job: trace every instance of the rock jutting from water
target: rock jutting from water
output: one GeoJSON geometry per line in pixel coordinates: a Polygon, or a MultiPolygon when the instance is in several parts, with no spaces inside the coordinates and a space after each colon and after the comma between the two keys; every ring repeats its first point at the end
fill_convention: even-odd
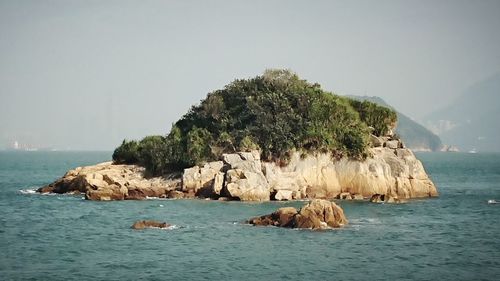
{"type": "Polygon", "coordinates": [[[348,222],[342,209],[336,203],[325,200],[319,199],[315,199],[297,211],[294,207],[288,207],[280,208],[274,213],[250,219],[247,223],[258,226],[273,226],[291,228],[320,229],[338,228],[347,224],[348,222]]]}
{"type": "Polygon", "coordinates": [[[345,158],[338,160],[326,153],[321,153],[302,155],[298,152],[292,153],[287,166],[281,166],[273,162],[261,161],[259,151],[224,154],[220,160],[185,169],[183,173],[150,178],[146,177],[144,168],[136,165],[116,165],[111,162],[102,163],[93,166],[81,167],[68,171],[63,177],[48,185],[38,189],[38,192],[45,192],[63,193],[80,192],[85,194],[85,198],[91,200],[136,200],[150,197],[167,198],[205,198],[230,200],[255,201],[312,199],[316,198],[358,200],[369,199],[376,195],[371,201],[401,202],[405,199],[438,196],[438,191],[426,173],[421,162],[416,158],[412,151],[404,147],[403,143],[390,135],[383,137],[372,136],[372,146],[369,150],[372,156],[364,160],[357,160],[345,158]]]}
{"type": "Polygon", "coordinates": [[[151,220],[142,220],[134,223],[131,227],[133,229],[139,230],[149,228],[167,228],[171,226],[172,225],[165,223],[167,222],[162,222],[151,220]]]}

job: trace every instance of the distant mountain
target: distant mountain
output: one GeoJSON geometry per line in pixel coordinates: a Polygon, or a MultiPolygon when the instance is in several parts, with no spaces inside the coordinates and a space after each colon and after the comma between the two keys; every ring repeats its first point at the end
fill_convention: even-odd
{"type": "Polygon", "coordinates": [[[443,146],[440,138],[435,134],[421,125],[395,109],[384,101],[382,98],[374,96],[350,96],[348,97],[360,100],[367,100],[396,110],[398,118],[398,124],[396,130],[396,132],[410,149],[418,151],[439,151],[443,146]]]}
{"type": "Polygon", "coordinates": [[[457,146],[464,151],[500,151],[500,72],[487,79],[475,84],[469,88],[451,104],[447,107],[431,114],[424,119],[424,124],[434,132],[439,135],[445,143],[457,146]]]}

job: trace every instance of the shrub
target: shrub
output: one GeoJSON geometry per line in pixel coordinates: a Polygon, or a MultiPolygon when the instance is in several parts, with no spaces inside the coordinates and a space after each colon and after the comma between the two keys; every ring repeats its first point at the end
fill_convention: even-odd
{"type": "Polygon", "coordinates": [[[163,173],[166,169],[168,160],[167,157],[167,148],[165,138],[162,136],[148,136],[141,140],[138,146],[139,163],[147,169],[151,174],[156,175],[163,173]]]}
{"type": "Polygon", "coordinates": [[[238,148],[239,151],[244,151],[249,152],[255,150],[260,150],[260,149],[259,145],[255,143],[253,139],[249,136],[245,136],[240,142],[238,148]]]}
{"type": "Polygon", "coordinates": [[[112,157],[113,161],[117,164],[134,164],[138,162],[139,161],[138,148],[138,143],[135,141],[131,141],[123,140],[122,144],[114,150],[112,157]]]}
{"type": "Polygon", "coordinates": [[[169,161],[167,156],[168,150],[165,138],[161,136],[148,136],[139,142],[133,141],[128,141],[124,140],[120,146],[116,148],[112,157],[115,164],[138,164],[145,167],[151,174],[156,175],[160,174],[165,171],[169,161]]]}
{"type": "MultiPolygon", "coordinates": [[[[167,169],[179,169],[204,162],[218,159],[222,153],[232,152],[237,148],[246,151],[260,148],[263,159],[279,161],[287,159],[292,151],[311,152],[328,152],[337,157],[352,157],[360,159],[367,157],[368,138],[370,133],[368,126],[373,127],[376,135],[386,134],[388,128],[396,123],[396,112],[369,102],[361,102],[338,96],[322,90],[318,84],[313,84],[301,79],[294,73],[287,70],[267,70],[264,74],[250,79],[236,80],[221,89],[208,94],[206,99],[202,100],[200,104],[192,107],[184,116],[173,125],[171,131],[165,138],[156,136],[142,140],[138,145],[138,162],[154,173],[158,173],[167,169]]],[[[125,142],[118,149],[118,160],[124,159],[122,150],[125,150],[125,142]]]]}
{"type": "Polygon", "coordinates": [[[187,135],[187,147],[188,163],[191,165],[195,165],[203,162],[209,160],[213,159],[211,151],[210,146],[212,139],[210,132],[206,129],[202,128],[193,127],[187,135]]]}
{"type": "Polygon", "coordinates": [[[372,102],[368,101],[361,101],[352,99],[348,99],[352,107],[359,113],[361,120],[369,126],[374,128],[373,134],[378,136],[385,135],[389,129],[395,127],[397,119],[397,115],[395,111],[386,107],[380,106],[372,102]]]}

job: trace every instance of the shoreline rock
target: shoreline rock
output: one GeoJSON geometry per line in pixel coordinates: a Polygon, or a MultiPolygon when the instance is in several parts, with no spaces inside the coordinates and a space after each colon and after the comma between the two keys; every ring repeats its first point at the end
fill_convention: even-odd
{"type": "Polygon", "coordinates": [[[279,209],[274,213],[250,219],[247,223],[258,226],[273,226],[289,228],[297,228],[318,230],[319,229],[338,228],[346,225],[348,221],[344,214],[343,209],[333,202],[320,199],[315,199],[297,211],[294,207],[285,207],[279,209]]]}
{"type": "Polygon", "coordinates": [[[224,154],[220,160],[185,169],[183,173],[173,174],[162,177],[146,178],[144,168],[134,165],[116,165],[110,162],[70,170],[64,176],[53,183],[38,189],[38,192],[71,193],[82,192],[87,200],[141,200],[149,197],[168,198],[204,198],[229,200],[252,201],[320,199],[369,200],[390,203],[401,202],[406,199],[439,196],[436,188],[426,173],[422,164],[409,149],[405,148],[401,141],[387,137],[372,137],[377,139],[376,147],[369,148],[372,156],[362,161],[347,159],[334,160],[330,154],[313,154],[303,155],[298,152],[292,153],[287,165],[282,167],[273,162],[261,161],[259,151],[224,154]],[[373,195],[382,195],[390,200],[373,199],[373,195]]]}
{"type": "Polygon", "coordinates": [[[141,200],[150,197],[168,198],[172,191],[180,189],[181,185],[180,176],[172,174],[167,177],[161,177],[147,178],[144,173],[145,169],[136,165],[116,165],[111,162],[105,162],[96,165],[76,168],[67,172],[63,177],[48,185],[38,189],[37,192],[44,193],[84,193],[87,200],[98,200],[102,201],[117,200],[141,200]]]}

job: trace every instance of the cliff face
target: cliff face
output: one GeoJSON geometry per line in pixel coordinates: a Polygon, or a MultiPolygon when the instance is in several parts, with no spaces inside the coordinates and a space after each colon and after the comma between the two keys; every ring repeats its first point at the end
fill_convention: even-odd
{"type": "Polygon", "coordinates": [[[288,165],[281,167],[274,163],[262,162],[258,151],[224,154],[222,160],[208,163],[201,167],[197,166],[185,170],[181,177],[170,176],[166,177],[145,178],[144,169],[134,165],[114,165],[110,162],[72,170],[60,179],[46,187],[40,188],[38,192],[54,192],[58,193],[75,192],[85,193],[88,200],[100,200],[142,199],[149,197],[175,198],[192,197],[249,201],[285,200],[321,198],[331,199],[336,198],[370,198],[375,195],[383,195],[387,198],[396,198],[401,199],[438,196],[438,192],[426,173],[421,163],[409,149],[405,148],[401,142],[390,137],[380,138],[372,137],[373,146],[370,150],[372,157],[362,161],[347,159],[335,160],[328,154],[307,155],[302,158],[299,152],[292,154],[288,165]]]}
{"type": "Polygon", "coordinates": [[[392,149],[388,148],[372,148],[373,157],[363,161],[357,161],[345,159],[337,161],[331,161],[330,155],[322,154],[301,159],[299,154],[294,154],[289,165],[282,168],[270,163],[264,164],[266,174],[271,190],[281,193],[285,190],[292,191],[292,199],[309,198],[334,198],[347,193],[352,197],[359,195],[368,198],[376,194],[381,194],[399,198],[409,198],[438,196],[436,188],[425,172],[421,163],[409,149],[403,148],[392,149]]]}

